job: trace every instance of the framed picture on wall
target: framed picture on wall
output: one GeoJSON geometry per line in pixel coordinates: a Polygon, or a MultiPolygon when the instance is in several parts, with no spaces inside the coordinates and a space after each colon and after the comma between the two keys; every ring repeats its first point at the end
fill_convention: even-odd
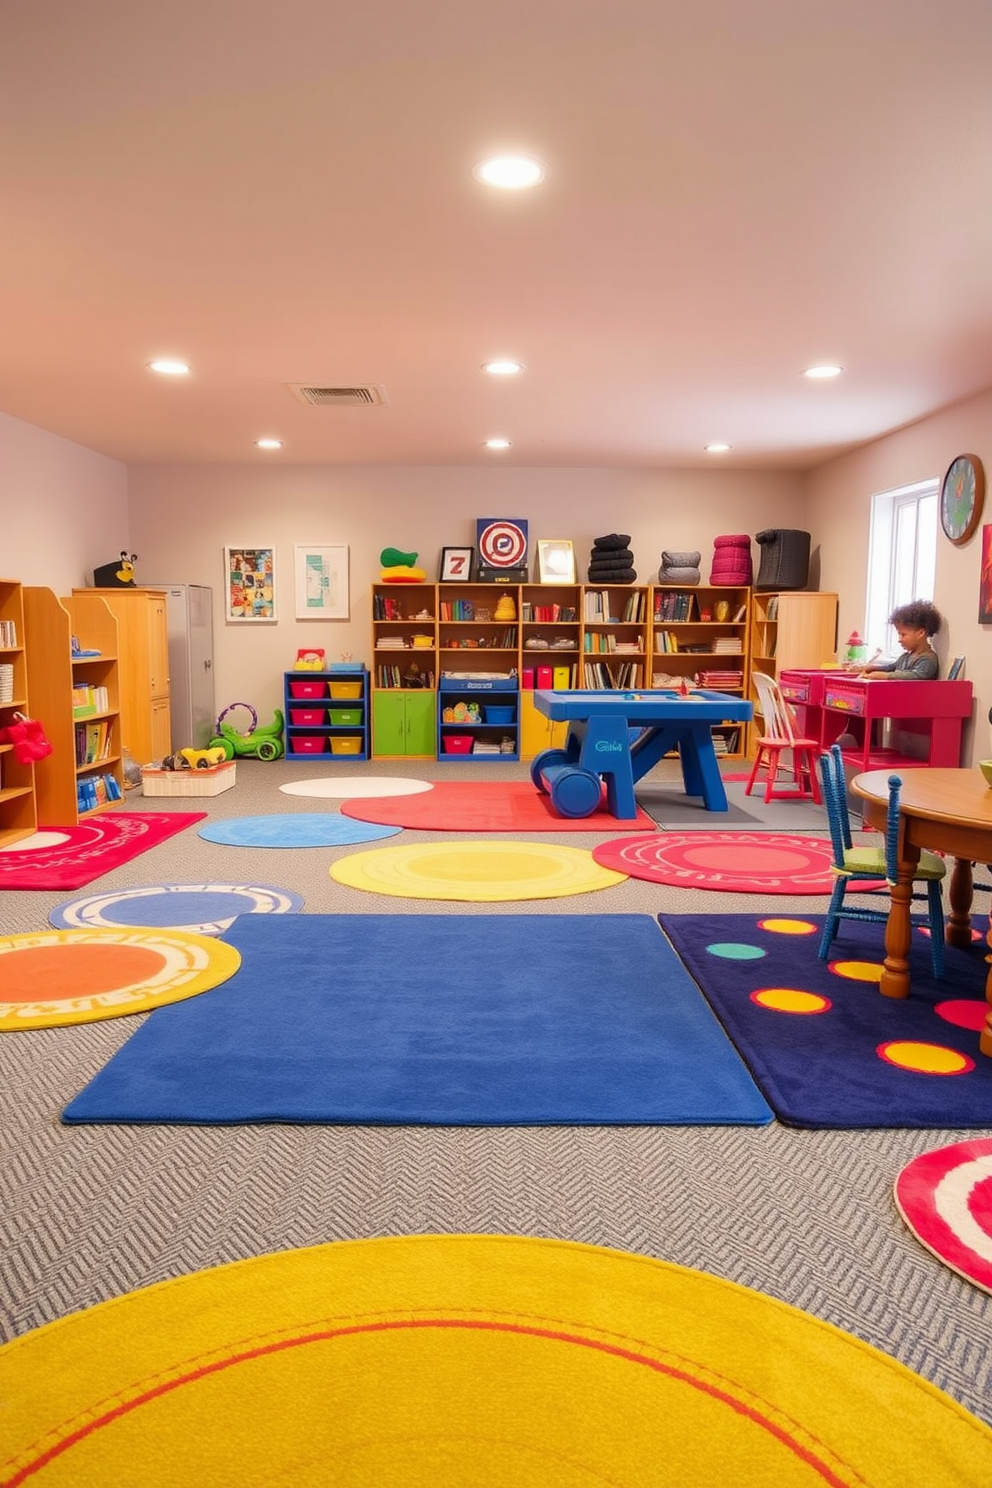
{"type": "Polygon", "coordinates": [[[224,548],[225,594],[225,620],[229,623],[276,622],[276,590],[275,549],[271,546],[258,547],[232,546],[224,548]]]}
{"type": "Polygon", "coordinates": [[[992,624],[992,524],[985,524],[982,528],[981,560],[979,582],[979,624],[992,624]]]}
{"type": "Polygon", "coordinates": [[[295,616],[299,620],[316,619],[349,619],[348,545],[310,544],[299,544],[294,546],[295,616]]]}

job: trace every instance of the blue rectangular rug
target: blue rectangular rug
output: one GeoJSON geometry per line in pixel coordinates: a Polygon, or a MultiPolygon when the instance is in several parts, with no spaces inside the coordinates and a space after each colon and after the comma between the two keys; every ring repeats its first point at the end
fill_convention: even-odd
{"type": "Polygon", "coordinates": [[[244,957],[240,971],[222,987],[155,1011],[62,1115],[65,1122],[220,1124],[256,1122],[432,1124],[768,1124],[772,1115],[727,1036],[650,915],[318,916],[241,915],[224,936],[244,957]]]}
{"type": "Polygon", "coordinates": [[[946,979],[939,983],[931,978],[929,941],[916,929],[910,956],[913,994],[906,1001],[882,997],[877,982],[884,957],[883,926],[842,923],[829,963],[817,957],[822,916],[787,917],[662,915],[661,926],[721,1020],[777,1116],[790,1125],[812,1128],[917,1128],[988,1129],[992,1124],[992,1060],[978,1052],[979,1029],[987,1008],[984,997],[987,946],[982,940],[965,951],[946,946],[946,979]]]}

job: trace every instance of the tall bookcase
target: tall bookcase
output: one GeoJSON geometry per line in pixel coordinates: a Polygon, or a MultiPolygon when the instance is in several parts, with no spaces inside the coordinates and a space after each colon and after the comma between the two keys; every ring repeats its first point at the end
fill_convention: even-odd
{"type": "MultiPolygon", "coordinates": [[[[15,714],[29,715],[26,634],[22,585],[15,580],[0,580],[0,665],[3,684],[0,688],[0,728],[7,728],[16,721],[15,714]]],[[[31,835],[38,827],[34,765],[19,763],[11,745],[0,743],[0,845],[8,846],[31,835]]]]}
{"type": "MultiPolygon", "coordinates": [[[[699,686],[744,698],[747,694],[751,627],[751,590],[745,586],[655,586],[651,587],[651,686],[664,687],[699,678],[699,686]]],[[[732,721],[713,730],[715,748],[718,755],[737,757],[746,753],[746,726],[732,721]]]]}
{"type": "Polygon", "coordinates": [[[410,585],[377,583],[372,586],[371,753],[380,758],[432,758],[436,755],[438,658],[437,584],[410,585]]]}
{"type": "Polygon", "coordinates": [[[120,698],[121,745],[126,746],[139,764],[159,761],[171,752],[170,692],[168,627],[165,590],[127,586],[107,589],[72,590],[73,597],[95,595],[103,599],[118,623],[118,671],[120,698]]]}
{"type": "Polygon", "coordinates": [[[29,587],[23,591],[28,655],[28,685],[33,707],[53,747],[53,753],[35,765],[38,819],[48,825],[76,825],[79,820],[109,808],[123,797],[123,774],[120,755],[119,718],[118,641],[117,621],[101,598],[85,593],[60,600],[49,588],[29,587]],[[104,690],[106,706],[74,705],[76,689],[104,690]],[[102,742],[99,758],[77,760],[88,737],[102,742]],[[97,653],[89,656],[72,654],[74,636],[81,650],[97,653]],[[116,792],[105,783],[108,776],[116,785],[116,792]]]}

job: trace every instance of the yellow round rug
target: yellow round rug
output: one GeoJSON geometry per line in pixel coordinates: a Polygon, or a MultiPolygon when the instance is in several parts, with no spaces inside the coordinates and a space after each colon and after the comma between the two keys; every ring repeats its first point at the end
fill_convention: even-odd
{"type": "Polygon", "coordinates": [[[52,1323],[0,1349],[0,1392],[5,1400],[0,1485],[77,1488],[82,1484],[175,1488],[176,1483],[266,1488],[461,1488],[470,1483],[519,1488],[590,1488],[604,1484],[665,1488],[902,1488],[914,1482],[937,1488],[992,1482],[992,1431],[919,1376],[849,1334],[756,1292],[698,1272],[634,1255],[567,1242],[493,1236],[423,1236],[342,1243],[268,1255],[168,1281],[52,1323]]]}
{"type": "Polygon", "coordinates": [[[214,937],[170,929],[120,929],[59,930],[0,937],[0,1031],[16,1031],[101,1020],[141,1012],[197,995],[228,980],[242,964],[238,950],[214,937]]]}
{"type": "Polygon", "coordinates": [[[569,847],[502,839],[473,840],[405,845],[352,854],[332,864],[329,875],[337,881],[354,888],[387,895],[429,899],[493,902],[562,897],[606,888],[624,881],[628,875],[598,866],[589,851],[569,847]]]}

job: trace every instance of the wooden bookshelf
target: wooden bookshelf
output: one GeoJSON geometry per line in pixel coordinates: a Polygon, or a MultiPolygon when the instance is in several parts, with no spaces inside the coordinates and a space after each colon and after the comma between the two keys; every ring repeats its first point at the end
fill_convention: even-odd
{"type": "MultiPolygon", "coordinates": [[[[4,622],[4,632],[0,638],[0,665],[12,668],[12,684],[9,698],[0,703],[0,728],[6,728],[17,721],[14,715],[21,713],[30,716],[29,702],[26,633],[22,585],[16,580],[0,580],[0,621],[4,622]]],[[[9,846],[31,835],[37,827],[36,783],[33,763],[20,764],[10,744],[0,744],[0,845],[9,846]]]]}
{"type": "Polygon", "coordinates": [[[118,641],[117,621],[101,598],[85,593],[62,599],[45,587],[29,587],[24,590],[25,625],[28,642],[28,684],[36,716],[41,720],[54,752],[36,765],[35,773],[38,819],[47,826],[75,825],[83,819],[118,803],[110,799],[91,807],[79,805],[79,782],[109,775],[116,781],[123,798],[123,774],[120,755],[119,722],[118,641]],[[76,766],[76,728],[93,723],[107,724],[108,746],[103,758],[76,766]],[[82,685],[107,688],[108,707],[78,718],[74,716],[73,688],[82,685]],[[100,652],[96,657],[73,657],[72,638],[76,636],[82,649],[100,652]]]}

